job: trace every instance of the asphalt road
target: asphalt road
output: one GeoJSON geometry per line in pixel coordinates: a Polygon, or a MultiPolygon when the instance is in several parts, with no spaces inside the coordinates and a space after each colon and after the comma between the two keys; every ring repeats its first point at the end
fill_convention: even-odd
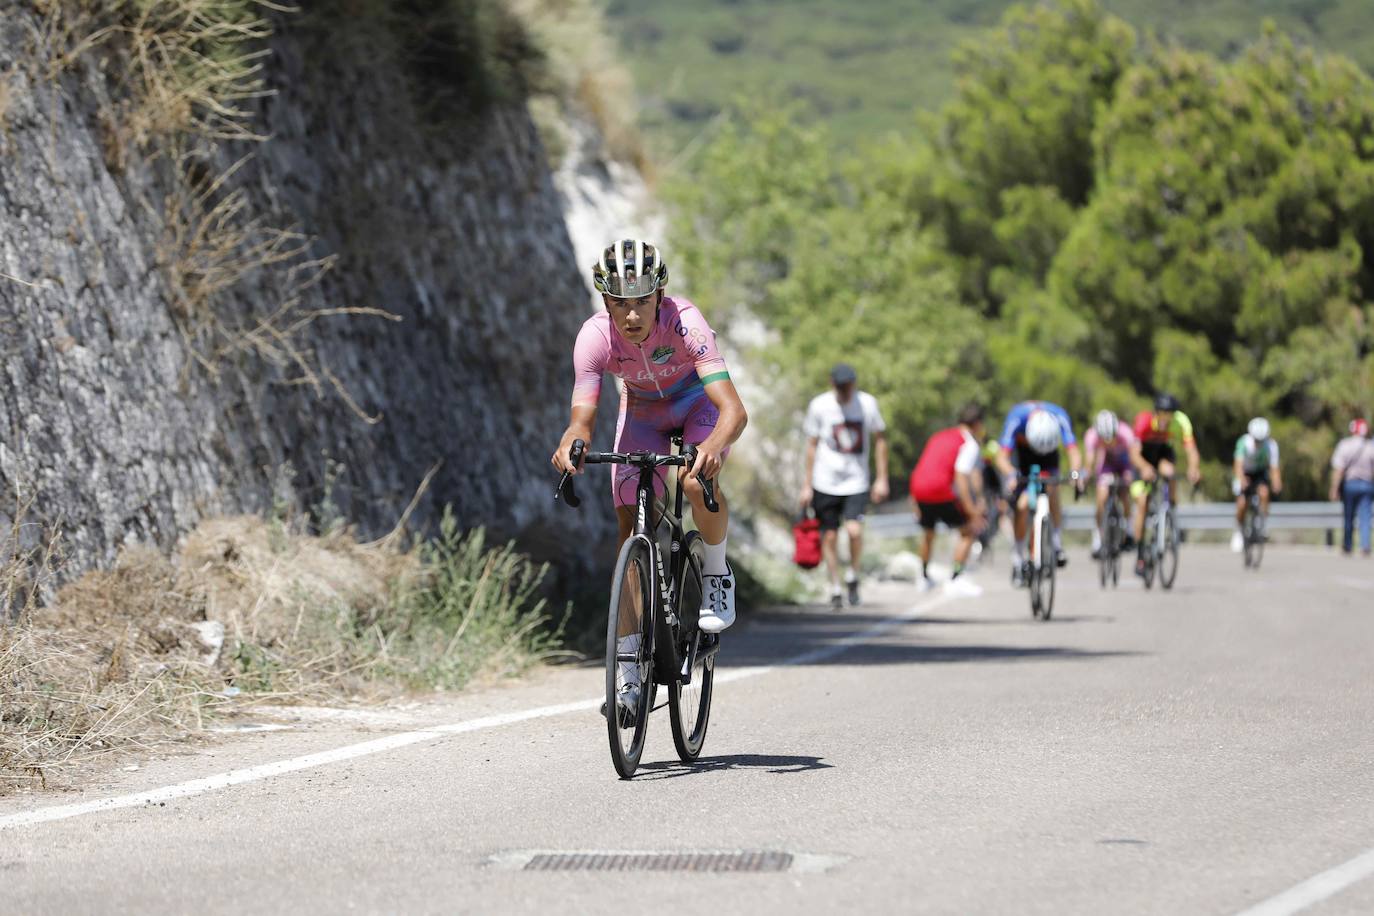
{"type": "MultiPolygon", "coordinates": [[[[1081,552],[1073,558],[1051,623],[1031,621],[1025,593],[1010,591],[1000,564],[978,576],[984,595],[917,594],[911,586],[873,586],[866,607],[840,614],[818,609],[759,616],[729,632],[705,758],[693,769],[676,764],[665,712],[656,713],[640,777],[624,783],[612,771],[596,703],[599,670],[561,670],[446,701],[331,719],[298,717],[290,729],[225,738],[206,748],[103,775],[80,791],[0,799],[0,913],[651,912],[663,906],[748,914],[874,910],[940,913],[1239,913],[1374,848],[1374,565],[1314,548],[1270,549],[1262,573],[1244,574],[1237,556],[1188,544],[1175,590],[1146,592],[1135,581],[1103,593],[1081,552]],[[762,874],[541,872],[518,869],[536,852],[761,850],[794,854],[790,871],[762,874]],[[92,803],[104,797],[138,802],[115,810],[64,809],[61,819],[21,823],[23,812],[92,803]],[[165,789],[233,770],[241,777],[165,789]],[[297,760],[344,747],[348,759],[297,760]],[[572,712],[546,708],[581,701],[572,712]]],[[[1374,882],[1358,863],[1272,904],[1271,912],[1374,913],[1374,882]]]]}

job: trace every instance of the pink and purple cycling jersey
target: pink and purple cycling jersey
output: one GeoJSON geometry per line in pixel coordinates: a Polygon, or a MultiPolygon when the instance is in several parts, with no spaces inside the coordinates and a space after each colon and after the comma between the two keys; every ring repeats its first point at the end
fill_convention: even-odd
{"type": "Polygon", "coordinates": [[[687,299],[665,297],[659,309],[658,319],[648,338],[641,344],[633,344],[622,337],[604,310],[585,321],[577,338],[574,351],[575,379],[572,406],[595,406],[598,402],[603,374],[608,372],[622,379],[629,396],[657,400],[672,398],[715,381],[730,378],[725,363],[718,350],[714,333],[698,309],[687,299]]]}
{"type": "MultiPolygon", "coordinates": [[[[585,321],[574,348],[575,379],[572,406],[597,406],[604,372],[622,378],[626,391],[621,400],[615,448],[618,452],[644,451],[667,454],[672,432],[682,430],[685,443],[701,444],[715,428],[719,413],[704,391],[707,384],[729,378],[727,367],[717,348],[715,334],[697,308],[687,299],[664,297],[655,326],[643,344],[635,345],[622,337],[605,310],[585,321]]],[[[613,473],[613,489],[616,506],[634,506],[638,473],[637,469],[618,464],[613,473]]],[[[663,495],[667,473],[661,470],[656,475],[656,493],[663,495]]]]}
{"type": "Polygon", "coordinates": [[[1129,475],[1133,468],[1130,458],[1131,449],[1139,442],[1130,427],[1125,423],[1118,423],[1115,439],[1108,443],[1103,443],[1095,428],[1089,430],[1085,436],[1084,443],[1089,460],[1098,462],[1092,470],[1097,475],[1109,474],[1119,476],[1129,475]],[[1102,447],[1102,455],[1098,456],[1099,447],[1102,447]]]}

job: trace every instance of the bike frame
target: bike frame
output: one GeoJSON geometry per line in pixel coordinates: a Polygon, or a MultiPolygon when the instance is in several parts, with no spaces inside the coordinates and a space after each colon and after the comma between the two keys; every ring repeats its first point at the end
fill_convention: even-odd
{"type": "MultiPolygon", "coordinates": [[[[672,511],[654,499],[655,471],[667,463],[639,464],[636,498],[636,522],[633,536],[645,542],[653,559],[651,593],[654,597],[654,608],[644,610],[652,613],[653,653],[664,651],[659,642],[659,626],[665,626],[674,634],[681,621],[677,605],[681,591],[679,587],[687,560],[685,548],[686,534],[683,522],[683,492],[681,465],[675,480],[672,511]],[[669,567],[665,570],[658,533],[666,522],[669,529],[669,567]]],[[[708,634],[700,634],[685,655],[680,654],[676,639],[669,639],[666,650],[671,666],[655,666],[655,682],[666,685],[674,680],[685,685],[691,684],[691,673],[697,661],[709,658],[719,652],[719,638],[708,634]]],[[[681,449],[682,439],[673,437],[673,445],[681,449]]],[[[637,454],[626,457],[645,458],[649,456],[637,454]]]]}
{"type": "Polygon", "coordinates": [[[1032,541],[1030,561],[1035,569],[1042,568],[1043,546],[1038,535],[1041,528],[1041,523],[1051,510],[1047,484],[1042,478],[1040,465],[1032,465],[1026,491],[1029,506],[1033,507],[1028,534],[1032,541]]]}

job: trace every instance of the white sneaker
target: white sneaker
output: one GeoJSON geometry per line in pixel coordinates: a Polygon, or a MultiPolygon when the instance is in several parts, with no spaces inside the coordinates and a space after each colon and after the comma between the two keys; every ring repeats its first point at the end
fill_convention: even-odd
{"type": "Polygon", "coordinates": [[[1244,540],[1242,532],[1238,531],[1234,531],[1230,543],[1230,548],[1232,552],[1237,553],[1241,552],[1244,546],[1244,540]]]}
{"type": "Polygon", "coordinates": [[[983,588],[965,576],[961,576],[945,583],[944,587],[946,594],[962,597],[977,597],[983,595],[983,588]]]}
{"type": "Polygon", "coordinates": [[[722,575],[703,575],[704,588],[703,605],[699,613],[698,626],[704,633],[718,633],[729,627],[735,622],[736,614],[734,603],[734,580],[732,571],[722,575]]]}

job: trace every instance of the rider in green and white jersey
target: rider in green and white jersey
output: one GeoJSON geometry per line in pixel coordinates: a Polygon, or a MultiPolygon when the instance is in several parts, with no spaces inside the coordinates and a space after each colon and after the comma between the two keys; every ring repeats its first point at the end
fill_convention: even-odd
{"type": "Polygon", "coordinates": [[[1259,493],[1262,531],[1267,517],[1271,492],[1276,495],[1282,491],[1282,482],[1278,444],[1271,438],[1269,421],[1262,417],[1256,417],[1248,423],[1247,432],[1237,440],[1234,455],[1234,474],[1233,491],[1236,496],[1236,527],[1231,542],[1233,552],[1240,552],[1244,546],[1243,523],[1246,505],[1250,494],[1259,493]]]}

